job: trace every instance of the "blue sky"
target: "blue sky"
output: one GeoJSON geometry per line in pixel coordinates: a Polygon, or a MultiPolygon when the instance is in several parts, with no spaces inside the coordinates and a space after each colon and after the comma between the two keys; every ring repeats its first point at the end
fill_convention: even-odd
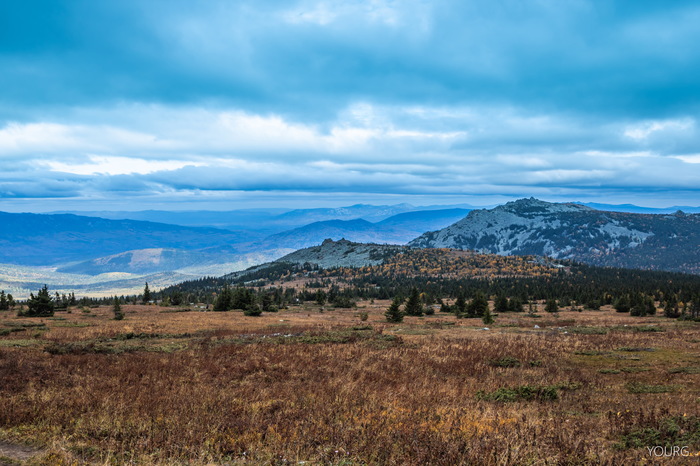
{"type": "Polygon", "coordinates": [[[455,203],[490,204],[520,197],[650,205],[700,205],[700,79],[700,7],[697,2],[625,1],[341,1],[164,1],[23,0],[0,3],[0,211],[23,211],[169,208],[227,209],[260,206],[296,207],[364,203],[455,203]]]}

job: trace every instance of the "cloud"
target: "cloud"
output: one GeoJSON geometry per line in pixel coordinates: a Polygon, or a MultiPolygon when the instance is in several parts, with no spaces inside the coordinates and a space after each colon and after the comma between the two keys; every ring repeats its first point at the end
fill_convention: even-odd
{"type": "Polygon", "coordinates": [[[164,0],[111,2],[30,0],[0,4],[0,198],[123,199],[206,199],[264,192],[309,193],[309,197],[376,196],[538,195],[592,197],[627,191],[631,200],[646,191],[700,203],[693,181],[700,178],[698,125],[700,53],[693,45],[700,40],[700,9],[695,2],[617,1],[603,3],[586,0],[567,2],[378,0],[335,2],[316,0],[252,2],[164,0]]]}

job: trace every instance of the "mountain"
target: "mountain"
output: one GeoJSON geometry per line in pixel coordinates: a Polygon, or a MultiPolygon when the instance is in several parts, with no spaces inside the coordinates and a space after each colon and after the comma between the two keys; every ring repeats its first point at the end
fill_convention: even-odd
{"type": "Polygon", "coordinates": [[[470,211],[466,209],[444,209],[438,210],[409,212],[401,213],[375,223],[363,219],[343,220],[331,220],[316,222],[298,228],[272,235],[265,239],[259,249],[265,249],[276,247],[299,249],[315,245],[328,238],[336,240],[343,239],[356,242],[375,243],[404,244],[426,231],[442,228],[464,217],[470,211]]]}
{"type": "Polygon", "coordinates": [[[231,231],[209,228],[187,227],[150,222],[127,220],[112,220],[66,214],[57,215],[41,214],[17,214],[0,212],[0,263],[30,265],[53,265],[76,261],[83,261],[132,250],[155,248],[165,248],[189,250],[240,243],[246,240],[246,236],[231,231]]]}
{"type": "Polygon", "coordinates": [[[148,274],[164,272],[175,272],[193,275],[222,275],[237,270],[241,270],[260,263],[273,260],[290,251],[289,249],[272,249],[264,251],[252,252],[237,251],[234,247],[224,246],[189,251],[185,250],[162,248],[155,248],[129,251],[71,264],[57,268],[57,272],[69,274],[94,275],[123,272],[134,274],[148,274]]]}
{"type": "Polygon", "coordinates": [[[616,205],[596,203],[591,202],[585,203],[581,203],[577,202],[577,203],[591,207],[597,210],[606,211],[637,213],[659,214],[674,213],[680,210],[686,213],[700,213],[700,207],[684,206],[676,206],[659,208],[638,206],[631,204],[622,204],[616,205]]]}
{"type": "Polygon", "coordinates": [[[561,259],[572,259],[594,265],[700,273],[700,215],[680,212],[673,214],[642,214],[599,211],[587,206],[570,203],[550,203],[531,198],[510,202],[492,209],[473,210],[463,219],[443,229],[423,234],[409,243],[412,248],[444,248],[467,249],[506,255],[544,255],[561,259]]]}
{"type": "Polygon", "coordinates": [[[346,240],[333,241],[327,238],[321,245],[299,250],[285,256],[275,261],[299,264],[309,263],[323,268],[344,267],[358,267],[381,264],[389,257],[407,249],[405,246],[357,243],[346,240]]]}
{"type": "Polygon", "coordinates": [[[333,220],[351,220],[362,219],[372,222],[378,222],[399,214],[410,212],[462,209],[469,210],[473,207],[466,204],[437,206],[414,206],[409,204],[383,205],[378,206],[372,205],[359,204],[350,206],[334,208],[297,209],[293,210],[280,208],[257,208],[223,211],[168,211],[156,210],[134,211],[89,211],[82,212],[72,211],[54,212],[54,214],[71,214],[117,220],[136,220],[185,226],[210,227],[235,231],[240,234],[248,234],[250,240],[262,238],[266,236],[317,222],[333,220]]]}
{"type": "Polygon", "coordinates": [[[259,239],[267,235],[275,233],[286,227],[272,225],[278,215],[285,213],[289,209],[242,209],[227,211],[167,211],[157,210],[135,211],[88,211],[78,212],[74,211],[56,212],[54,214],[71,214],[115,220],[130,220],[145,221],[183,226],[208,227],[235,231],[242,235],[246,235],[249,240],[259,239]]]}

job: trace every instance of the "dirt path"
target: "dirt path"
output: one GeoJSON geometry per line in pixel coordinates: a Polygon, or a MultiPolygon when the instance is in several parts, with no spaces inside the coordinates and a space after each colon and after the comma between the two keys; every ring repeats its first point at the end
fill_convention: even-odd
{"type": "Polygon", "coordinates": [[[40,453],[41,453],[41,450],[36,448],[27,446],[14,444],[6,442],[0,441],[0,465],[9,464],[14,464],[3,460],[10,459],[19,462],[28,460],[40,453]]]}

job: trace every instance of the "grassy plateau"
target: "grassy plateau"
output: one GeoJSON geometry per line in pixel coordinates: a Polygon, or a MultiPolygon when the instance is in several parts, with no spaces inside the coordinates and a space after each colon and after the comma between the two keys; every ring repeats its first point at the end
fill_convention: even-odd
{"type": "Polygon", "coordinates": [[[71,309],[49,318],[20,318],[13,312],[0,312],[0,464],[329,464],[464,465],[555,464],[699,464],[700,446],[700,324],[656,316],[640,318],[614,312],[607,306],[599,311],[501,314],[487,329],[479,319],[457,319],[450,314],[406,318],[402,323],[388,324],[383,316],[389,302],[360,302],[356,309],[336,309],[306,304],[252,318],[238,311],[218,313],[172,307],[123,305],[125,320],[115,321],[110,307],[71,309]],[[649,448],[685,447],[686,456],[658,457],[649,448]]]}

